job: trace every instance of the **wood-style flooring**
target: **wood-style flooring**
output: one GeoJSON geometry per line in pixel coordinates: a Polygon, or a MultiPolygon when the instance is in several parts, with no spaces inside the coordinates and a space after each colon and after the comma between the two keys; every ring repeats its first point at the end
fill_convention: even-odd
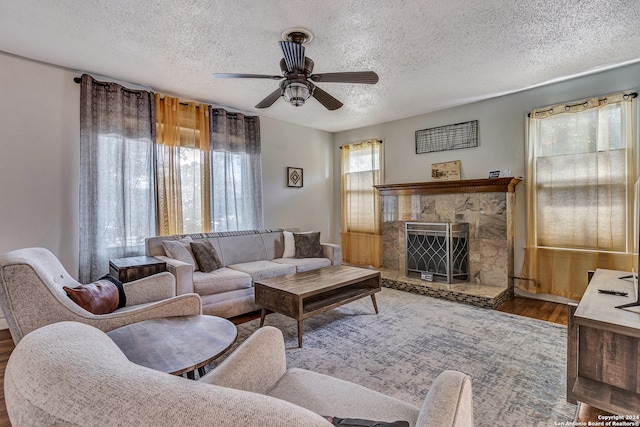
{"type": "MultiPolygon", "coordinates": [[[[563,304],[555,303],[521,297],[517,297],[502,305],[498,310],[510,313],[539,319],[566,325],[567,323],[567,307],[563,304]]],[[[4,374],[8,359],[14,348],[14,345],[8,330],[0,330],[0,427],[7,427],[11,426],[7,413],[4,398],[4,374]]],[[[603,412],[582,404],[576,421],[597,421],[597,415],[603,412]]],[[[252,320],[260,316],[258,311],[247,315],[232,319],[237,324],[252,320]]]]}

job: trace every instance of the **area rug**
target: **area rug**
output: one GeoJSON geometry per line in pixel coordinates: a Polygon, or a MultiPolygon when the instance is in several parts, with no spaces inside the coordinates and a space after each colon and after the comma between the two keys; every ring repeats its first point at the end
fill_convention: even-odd
{"type": "MultiPolygon", "coordinates": [[[[304,321],[303,348],[297,349],[297,325],[295,320],[278,314],[267,315],[265,324],[277,327],[284,333],[288,367],[299,367],[323,373],[360,384],[420,407],[432,382],[444,369],[463,371],[472,377],[475,426],[546,426],[573,421],[577,406],[566,403],[566,327],[538,320],[385,288],[377,296],[380,313],[376,316],[370,297],[359,300],[304,321]]],[[[238,344],[243,341],[260,326],[258,319],[238,326],[238,344]]]]}

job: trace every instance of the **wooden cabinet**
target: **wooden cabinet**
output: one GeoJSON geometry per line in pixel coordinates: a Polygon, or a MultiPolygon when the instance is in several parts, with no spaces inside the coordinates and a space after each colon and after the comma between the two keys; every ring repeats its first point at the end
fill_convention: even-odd
{"type": "Polygon", "coordinates": [[[166,263],[158,258],[145,256],[137,256],[110,260],[109,265],[110,274],[122,282],[128,282],[146,277],[155,274],[166,271],[166,263]]]}
{"type": "Polygon", "coordinates": [[[633,281],[629,279],[625,280],[619,277],[628,276],[630,272],[597,269],[583,297],[578,305],[570,305],[568,324],[567,383],[567,401],[574,403],[580,401],[611,413],[625,416],[640,413],[640,307],[617,309],[616,306],[632,302],[636,299],[633,281]],[[598,289],[609,289],[629,292],[627,297],[598,293],[598,289]]]}

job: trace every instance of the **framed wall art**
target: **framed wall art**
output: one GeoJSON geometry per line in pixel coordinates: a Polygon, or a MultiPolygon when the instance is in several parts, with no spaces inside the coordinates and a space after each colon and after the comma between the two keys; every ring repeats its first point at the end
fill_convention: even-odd
{"type": "Polygon", "coordinates": [[[432,164],[432,181],[452,181],[461,179],[460,170],[461,172],[461,162],[458,160],[454,161],[440,163],[436,163],[432,164]]]}
{"type": "Polygon", "coordinates": [[[303,186],[303,169],[295,167],[287,167],[287,187],[302,188],[303,186]]]}
{"type": "Polygon", "coordinates": [[[466,122],[415,131],[416,153],[417,154],[458,149],[476,147],[478,146],[478,120],[466,122]]]}

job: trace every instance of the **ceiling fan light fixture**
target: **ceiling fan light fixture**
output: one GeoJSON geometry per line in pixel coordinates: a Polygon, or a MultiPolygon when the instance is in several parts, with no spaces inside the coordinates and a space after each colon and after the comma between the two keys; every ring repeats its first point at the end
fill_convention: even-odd
{"type": "Polygon", "coordinates": [[[296,107],[304,105],[305,102],[312,94],[307,85],[301,82],[293,82],[285,86],[283,93],[283,98],[288,102],[296,107]]]}
{"type": "Polygon", "coordinates": [[[282,36],[281,37],[283,41],[292,41],[299,44],[304,45],[310,42],[313,38],[313,34],[308,30],[304,28],[296,27],[298,28],[291,28],[286,30],[282,32],[282,36]]]}

